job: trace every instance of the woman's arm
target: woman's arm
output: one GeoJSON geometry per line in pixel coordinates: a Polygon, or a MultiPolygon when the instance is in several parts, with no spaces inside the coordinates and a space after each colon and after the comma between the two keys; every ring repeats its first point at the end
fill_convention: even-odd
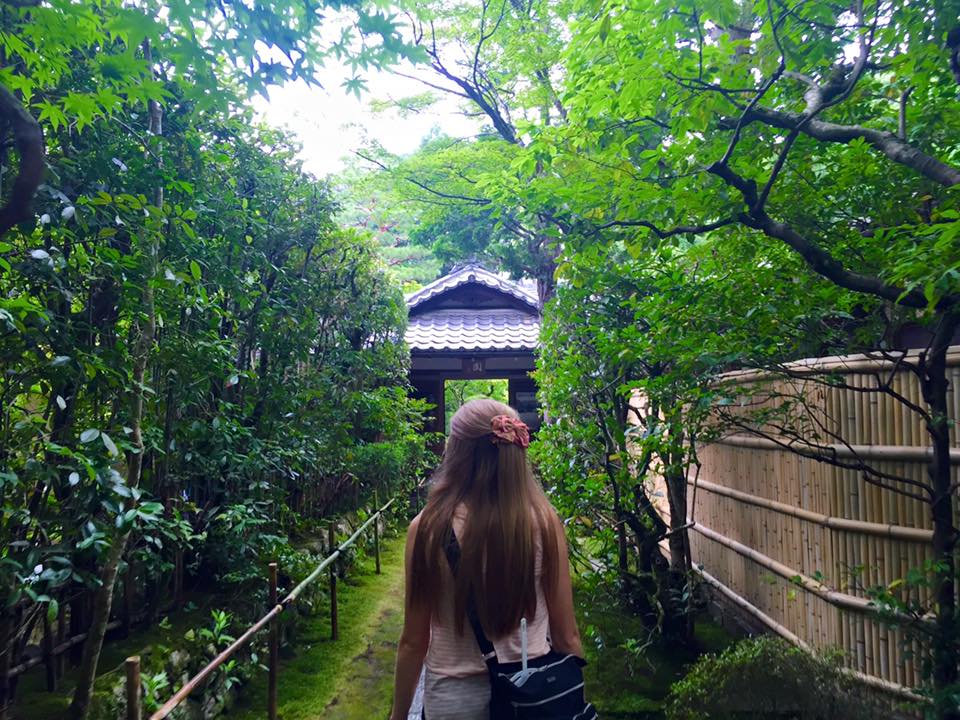
{"type": "Polygon", "coordinates": [[[395,683],[393,709],[390,716],[391,720],[406,720],[416,689],[430,637],[430,609],[411,606],[412,584],[412,556],[419,520],[419,515],[411,522],[407,536],[405,552],[405,604],[404,625],[399,642],[395,672],[395,683]]]}
{"type": "Polygon", "coordinates": [[[554,534],[557,542],[553,587],[546,588],[546,599],[548,607],[551,642],[553,648],[558,652],[583,657],[583,650],[574,612],[572,589],[568,552],[563,525],[557,516],[551,512],[552,521],[556,523],[554,534]]]}

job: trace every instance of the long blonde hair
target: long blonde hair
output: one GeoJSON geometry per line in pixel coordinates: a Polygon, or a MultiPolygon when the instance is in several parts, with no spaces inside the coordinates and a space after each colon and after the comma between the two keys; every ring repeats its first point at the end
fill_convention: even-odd
{"type": "Polygon", "coordinates": [[[554,583],[558,542],[556,515],[530,468],[524,447],[509,443],[494,444],[491,440],[493,418],[499,415],[519,416],[512,407],[490,399],[477,399],[464,404],[453,417],[441,465],[435,475],[427,503],[422,513],[413,549],[411,602],[436,614],[442,587],[441,567],[448,565],[444,549],[449,541],[454,513],[462,503],[468,511],[463,536],[457,538],[462,551],[454,585],[454,607],[458,633],[462,634],[468,598],[474,595],[481,624],[490,637],[501,637],[515,630],[523,616],[532,619],[538,609],[535,572],[537,545],[542,548],[543,581],[548,588],[554,583]]]}

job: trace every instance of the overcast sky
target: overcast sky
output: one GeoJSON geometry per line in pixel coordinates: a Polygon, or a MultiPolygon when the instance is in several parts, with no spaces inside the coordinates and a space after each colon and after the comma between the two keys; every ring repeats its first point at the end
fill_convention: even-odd
{"type": "MultiPolygon", "coordinates": [[[[447,98],[430,113],[422,113],[403,117],[395,110],[376,113],[369,107],[372,100],[397,99],[423,93],[427,88],[417,81],[385,72],[368,71],[364,76],[369,88],[360,98],[345,92],[340,83],[351,74],[341,66],[329,65],[321,78],[324,88],[310,87],[301,81],[272,89],[268,100],[258,96],[253,103],[261,117],[271,125],[290,129],[303,145],[303,157],[306,169],[320,177],[343,169],[345,158],[355,149],[362,147],[368,138],[376,138],[390,153],[405,154],[414,151],[435,126],[453,136],[468,136],[477,132],[478,123],[459,114],[455,98],[447,98]]],[[[423,73],[426,79],[427,69],[407,66],[402,69],[408,74],[423,73]]]]}

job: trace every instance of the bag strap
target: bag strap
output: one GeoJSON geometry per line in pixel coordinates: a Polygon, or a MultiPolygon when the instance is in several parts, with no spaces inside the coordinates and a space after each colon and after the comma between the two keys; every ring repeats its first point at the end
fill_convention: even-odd
{"type": "MultiPolygon", "coordinates": [[[[469,622],[486,665],[491,675],[495,676],[499,670],[499,663],[494,646],[483,630],[477,611],[474,593],[471,591],[467,604],[466,613],[469,622]]],[[[461,549],[454,531],[451,526],[448,542],[445,547],[445,552],[452,574],[456,577],[461,554],[461,549]]]]}

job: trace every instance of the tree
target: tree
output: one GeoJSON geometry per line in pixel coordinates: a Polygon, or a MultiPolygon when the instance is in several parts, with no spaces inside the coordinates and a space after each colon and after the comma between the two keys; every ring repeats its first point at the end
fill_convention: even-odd
{"type": "Polygon", "coordinates": [[[521,203],[535,209],[539,197],[550,207],[567,206],[585,227],[609,230],[639,252],[687,237],[715,236],[732,245],[766,247],[772,242],[787,248],[836,289],[837,298],[853,292],[866,312],[885,315],[893,325],[914,318],[929,328],[929,342],[915,361],[904,361],[921,380],[927,429],[933,453],[923,493],[934,517],[938,630],[934,645],[934,685],[941,718],[958,716],[948,697],[957,680],[955,561],[956,530],[950,509],[949,438],[944,357],[960,321],[957,234],[960,230],[955,194],[958,117],[953,110],[957,90],[947,43],[957,18],[949,2],[857,3],[849,8],[817,3],[728,1],[708,4],[651,2],[583,6],[565,55],[564,125],[531,129],[527,162],[550,157],[548,172],[530,174],[521,203]]]}
{"type": "MultiPolygon", "coordinates": [[[[327,191],[301,172],[284,137],[250,129],[241,109],[248,96],[284,79],[311,78],[329,54],[350,55],[358,68],[390,62],[411,49],[399,42],[395,20],[377,11],[353,10],[365,42],[357,46],[351,29],[332,42],[322,30],[322,5],[220,6],[212,10],[186,3],[136,5],[110,2],[93,6],[27,3],[2,7],[3,89],[0,106],[18,153],[2,162],[17,171],[16,181],[1,188],[0,228],[10,242],[0,243],[0,317],[6,325],[3,354],[14,371],[3,379],[4,415],[3,500],[13,549],[4,572],[5,610],[0,627],[2,677],[24,642],[15,631],[18,617],[54,616],[69,584],[97,586],[72,709],[73,716],[85,717],[117,582],[131,536],[141,525],[177,527],[171,466],[178,430],[210,420],[221,430],[220,411],[228,411],[230,443],[257,438],[268,449],[257,472],[247,463],[241,475],[260,483],[291,459],[268,432],[273,409],[288,405],[290,396],[276,391],[305,361],[310,350],[348,346],[354,355],[385,353],[402,323],[400,298],[386,293],[366,246],[350,237],[334,235],[327,191]],[[336,307],[337,320],[325,324],[326,337],[291,348],[282,344],[291,334],[266,323],[298,307],[300,282],[326,300],[350,293],[372,300],[361,317],[336,307]],[[38,184],[41,148],[51,170],[47,184],[40,187],[41,223],[27,209],[38,184]],[[206,394],[176,404],[191,359],[199,365],[192,389],[206,394]],[[340,257],[340,267],[325,263],[329,276],[313,274],[314,255],[340,257]],[[258,389],[247,395],[241,377],[258,389]]],[[[399,400],[378,384],[398,384],[402,359],[394,352],[378,366],[364,360],[349,376],[350,394],[336,399],[365,417],[360,407],[399,400]]],[[[344,445],[372,442],[369,432],[350,433],[340,426],[324,448],[339,456],[344,445]]],[[[326,398],[346,377],[320,373],[311,399],[326,398]]],[[[220,454],[219,470],[204,482],[229,476],[227,454],[220,454]]],[[[309,467],[306,435],[296,459],[309,467]]],[[[73,603],[71,618],[82,623],[82,602],[73,603]]],[[[413,419],[401,412],[394,421],[398,431],[413,419]]],[[[323,307],[300,305],[301,310],[325,317],[323,307]]],[[[337,481],[350,478],[341,455],[337,481]]],[[[7,707],[7,683],[3,681],[0,707],[7,707]]],[[[345,84],[360,88],[358,76],[345,84]]]]}
{"type": "MultiPolygon", "coordinates": [[[[611,540],[620,582],[651,628],[676,642],[692,639],[692,586],[688,523],[688,484],[696,478],[699,448],[733,426],[715,411],[729,401],[729,389],[716,381],[720,372],[737,367],[770,367],[785,359],[832,352],[850,343],[851,323],[844,321],[847,299],[841,298],[785,250],[774,248],[747,256],[738,248],[707,238],[649,252],[632,251],[614,238],[603,244],[596,237],[568,243],[560,260],[561,278],[554,301],[547,306],[537,373],[546,412],[555,421],[541,431],[536,449],[538,464],[567,515],[582,520],[586,532],[611,540]],[[630,545],[637,550],[635,573],[627,560],[630,545]],[[661,542],[669,544],[669,557],[661,549],[661,542]]],[[[876,337],[876,328],[859,330],[866,343],[876,337]]]]}
{"type": "Polygon", "coordinates": [[[385,182],[387,176],[383,173],[364,170],[357,159],[337,175],[336,186],[342,203],[337,219],[345,225],[368,232],[374,237],[384,259],[407,289],[415,289],[432,281],[439,275],[440,263],[427,245],[413,242],[410,236],[417,231],[420,220],[418,208],[404,202],[402,187],[395,187],[394,182],[385,182]]]}
{"type": "Polygon", "coordinates": [[[512,195],[509,188],[523,184],[528,173],[544,169],[544,162],[517,153],[527,144],[526,131],[536,121],[546,126],[564,122],[566,113],[557,84],[563,73],[562,58],[565,25],[574,8],[567,2],[482,2],[478,10],[474,4],[413,3],[407,8],[415,44],[424,54],[429,71],[407,75],[423,83],[428,92],[422,97],[401,99],[400,104],[427,107],[438,97],[449,96],[461,100],[464,114],[480,117],[486,127],[475,140],[442,138],[425,144],[414,156],[401,161],[365,152],[366,157],[381,167],[396,185],[409,185],[404,195],[428,206],[429,222],[420,228],[414,241],[429,243],[449,263],[473,259],[491,260],[515,275],[536,278],[542,303],[552,295],[559,235],[564,213],[542,201],[534,211],[516,202],[519,193],[512,195]]]}

